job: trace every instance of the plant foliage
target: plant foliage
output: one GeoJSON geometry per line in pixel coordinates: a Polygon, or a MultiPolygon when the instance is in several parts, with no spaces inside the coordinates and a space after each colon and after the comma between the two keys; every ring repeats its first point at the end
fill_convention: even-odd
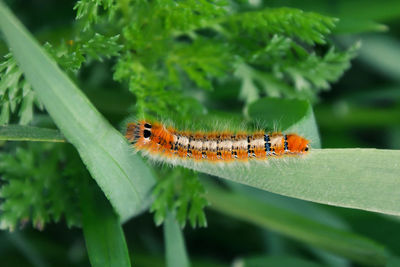
{"type": "MultiPolygon", "coordinates": [[[[298,98],[316,100],[318,92],[329,88],[329,83],[335,82],[349,66],[358,46],[354,46],[344,52],[333,47],[328,38],[337,21],[333,18],[293,8],[273,8],[259,9],[250,5],[243,9],[235,1],[217,0],[207,1],[187,0],[177,1],[173,0],[153,1],[79,0],[75,6],[76,13],[75,35],[72,40],[61,40],[59,45],[44,43],[46,50],[68,74],[76,78],[85,63],[107,60],[113,64],[113,79],[127,87],[137,100],[134,109],[137,117],[172,118],[176,120],[187,120],[195,115],[207,112],[207,100],[204,95],[233,90],[226,85],[228,81],[234,81],[234,87],[239,89],[237,96],[244,108],[263,96],[298,98]]],[[[154,193],[156,198],[152,207],[157,225],[162,223],[168,211],[175,211],[179,223],[183,226],[188,218],[192,226],[206,224],[203,209],[207,204],[203,196],[204,190],[193,173],[179,169],[164,171],[154,193]]],[[[12,54],[8,54],[0,67],[0,100],[1,108],[0,123],[5,124],[13,120],[11,113],[16,113],[20,125],[29,123],[35,114],[34,103],[41,108],[38,100],[13,59],[12,54]]],[[[14,228],[18,220],[31,217],[27,202],[18,216],[12,219],[4,213],[5,227],[14,228]]],[[[12,187],[16,194],[3,194],[5,201],[3,206],[12,209],[12,198],[22,194],[23,187],[13,186],[14,182],[2,187],[2,192],[12,187]]],[[[42,225],[50,218],[58,219],[62,211],[49,211],[48,215],[38,212],[32,217],[35,225],[42,225]]],[[[18,162],[18,156],[13,160],[4,156],[6,160],[2,164],[4,172],[18,162]]],[[[22,172],[10,174],[10,181],[16,177],[23,179],[30,176],[22,172]]],[[[49,199],[46,195],[38,194],[42,204],[49,199]]],[[[55,185],[46,189],[53,194],[58,189],[55,185]]],[[[32,161],[26,168],[36,169],[32,161]]],[[[40,153],[39,148],[34,146],[34,153],[40,153]]],[[[54,155],[54,165],[58,158],[54,155]]]]}
{"type": "MultiPolygon", "coordinates": [[[[30,122],[33,117],[33,107],[35,100],[35,95],[30,85],[23,77],[23,75],[11,53],[4,56],[5,60],[0,65],[0,73],[1,77],[0,82],[0,104],[1,108],[0,121],[0,125],[3,125],[9,122],[10,118],[10,114],[18,111],[19,121],[20,124],[24,125],[30,122]]],[[[41,105],[36,101],[37,105],[42,109],[41,105]]]]}
{"type": "Polygon", "coordinates": [[[87,175],[75,153],[75,157],[67,157],[66,152],[65,145],[49,143],[45,145],[34,143],[28,143],[27,147],[18,147],[11,153],[0,153],[0,166],[1,180],[0,195],[1,199],[0,228],[5,229],[14,230],[18,225],[22,227],[31,220],[33,226],[39,229],[43,229],[46,223],[53,221],[58,222],[61,217],[65,217],[68,227],[80,225],[79,194],[79,185],[83,179],[88,179],[87,175]]]}
{"type": "Polygon", "coordinates": [[[200,226],[205,227],[207,223],[203,210],[208,204],[208,203],[204,197],[205,191],[203,186],[198,179],[197,175],[193,172],[183,168],[176,168],[171,171],[164,170],[168,173],[157,185],[153,193],[155,197],[155,199],[150,210],[155,212],[155,222],[158,226],[163,223],[169,211],[176,210],[176,218],[181,227],[185,227],[187,217],[192,227],[200,226]]]}

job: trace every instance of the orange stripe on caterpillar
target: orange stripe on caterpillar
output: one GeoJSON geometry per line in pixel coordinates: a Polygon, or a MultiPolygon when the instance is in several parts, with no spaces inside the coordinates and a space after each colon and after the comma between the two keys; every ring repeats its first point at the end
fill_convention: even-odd
{"type": "Polygon", "coordinates": [[[235,160],[240,161],[246,161],[254,159],[266,159],[269,157],[280,156],[299,155],[307,153],[309,149],[309,141],[306,139],[296,134],[284,134],[277,132],[271,133],[267,133],[260,131],[253,133],[240,132],[236,133],[230,132],[209,132],[211,133],[198,132],[178,131],[171,127],[166,127],[160,123],[143,120],[136,123],[130,123],[127,125],[126,136],[129,142],[133,144],[136,149],[140,151],[146,152],[151,155],[174,158],[190,159],[196,161],[203,161],[218,162],[225,161],[227,162],[235,160]]]}

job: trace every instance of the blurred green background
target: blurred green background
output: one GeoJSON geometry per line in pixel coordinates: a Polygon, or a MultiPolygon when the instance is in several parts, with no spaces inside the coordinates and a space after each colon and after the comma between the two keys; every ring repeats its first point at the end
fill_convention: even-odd
{"type": "MultiPolygon", "coordinates": [[[[362,45],[351,67],[338,82],[334,83],[329,91],[323,92],[314,106],[314,110],[320,132],[322,148],[351,148],[358,147],[367,148],[400,149],[400,1],[309,1],[254,1],[261,6],[292,6],[308,11],[313,11],[339,18],[340,22],[332,38],[337,45],[344,48],[360,40],[362,45]]],[[[268,259],[270,266],[275,266],[273,260],[290,255],[287,259],[294,257],[320,264],[340,266],[359,266],[346,260],[270,231],[239,220],[228,217],[211,209],[207,209],[208,228],[195,229],[186,226],[184,231],[187,247],[193,266],[227,266],[233,264],[241,265],[243,259],[251,259],[248,266],[266,266],[266,262],[258,258],[267,255],[276,257],[268,259]]],[[[68,229],[62,220],[60,224],[48,224],[43,231],[34,230],[29,226],[13,233],[0,232],[0,266],[89,266],[82,231],[76,228],[68,229]]],[[[14,0],[8,2],[17,16],[40,41],[48,41],[56,43],[61,39],[68,40],[71,35],[70,27],[75,15],[73,8],[75,1],[59,0],[14,0]]],[[[81,87],[96,106],[115,126],[130,113],[130,108],[135,98],[114,81],[108,71],[113,63],[106,61],[102,63],[86,64],[80,75],[81,87]],[[99,86],[105,90],[98,91],[99,86]]],[[[313,204],[317,209],[327,213],[326,220],[332,224],[337,224],[385,245],[394,254],[400,255],[400,219],[364,211],[313,204]]],[[[126,223],[123,227],[134,266],[164,266],[164,249],[162,228],[154,226],[153,215],[146,213],[126,223]]],[[[301,207],[305,204],[300,200],[294,200],[264,192],[263,197],[278,203],[287,203],[293,207],[301,207]]],[[[217,95],[214,105],[222,108],[227,96],[222,94],[219,101],[217,95]]],[[[1,42],[0,55],[7,54],[7,47],[1,42]]],[[[36,116],[42,125],[46,125],[47,117],[36,116]]],[[[299,260],[294,263],[288,261],[287,266],[299,266],[299,260]]]]}

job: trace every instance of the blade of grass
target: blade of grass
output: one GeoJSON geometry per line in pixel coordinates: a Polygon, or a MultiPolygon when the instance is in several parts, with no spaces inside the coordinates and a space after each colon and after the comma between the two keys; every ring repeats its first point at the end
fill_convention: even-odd
{"type": "Polygon", "coordinates": [[[102,266],[111,266],[126,267],[131,266],[127,247],[122,227],[117,216],[109,203],[100,192],[92,192],[91,189],[97,189],[97,187],[90,187],[82,185],[81,200],[82,213],[83,231],[90,262],[93,267],[102,266]]]}
{"type": "Polygon", "coordinates": [[[173,214],[169,213],[164,223],[164,235],[166,251],[166,261],[168,267],[187,267],[190,265],[183,237],[182,232],[173,214]]]}
{"type": "MultiPolygon", "coordinates": [[[[266,161],[251,160],[248,165],[240,164],[217,164],[206,162],[194,162],[183,160],[177,163],[185,167],[278,194],[330,205],[361,209],[400,216],[400,195],[398,191],[400,184],[399,174],[400,170],[400,164],[397,160],[400,156],[400,150],[352,149],[311,149],[310,153],[301,157],[272,157],[266,161]]],[[[271,122],[280,121],[285,131],[293,131],[313,140],[319,141],[315,121],[311,107],[306,102],[287,100],[272,99],[264,98],[249,106],[249,114],[253,119],[257,119],[261,126],[272,126],[271,122]]]]}
{"type": "Polygon", "coordinates": [[[382,246],[368,239],[350,232],[325,225],[289,211],[269,204],[258,201],[249,196],[245,196],[228,192],[220,189],[210,183],[206,183],[206,187],[208,192],[207,198],[211,203],[211,208],[223,213],[255,224],[270,229],[320,248],[330,251],[348,258],[360,263],[371,265],[383,265],[387,260],[387,254],[382,246]]]}
{"type": "Polygon", "coordinates": [[[44,106],[68,141],[75,146],[88,169],[105,194],[120,217],[123,221],[141,211],[144,200],[147,196],[149,190],[153,185],[155,180],[151,171],[143,162],[139,156],[133,154],[124,137],[108,123],[75,85],[59,68],[30,35],[27,31],[6,7],[0,1],[0,28],[19,65],[23,71],[26,78],[32,85],[44,106]]]}
{"type": "Polygon", "coordinates": [[[31,141],[54,142],[66,142],[66,141],[62,134],[58,130],[35,127],[18,125],[9,125],[7,126],[0,126],[0,140],[11,141],[31,141]]]}
{"type": "MultiPolygon", "coordinates": [[[[249,196],[257,200],[261,203],[266,203],[280,209],[283,209],[316,222],[338,229],[349,230],[350,228],[346,221],[335,213],[328,210],[326,206],[322,206],[311,202],[282,196],[265,191],[252,187],[246,186],[236,183],[226,181],[226,183],[233,192],[239,193],[245,196],[249,196]]],[[[348,266],[349,264],[347,259],[327,251],[311,246],[307,246],[309,250],[329,266],[348,266]]],[[[268,237],[272,234],[269,232],[268,237]]]]}
{"type": "Polygon", "coordinates": [[[275,207],[287,210],[295,214],[300,215],[311,220],[339,229],[348,230],[349,228],[348,224],[341,218],[335,214],[328,210],[326,206],[322,206],[315,203],[310,202],[275,194],[262,190],[252,187],[247,186],[237,183],[226,181],[226,185],[234,192],[245,196],[249,196],[259,201],[260,202],[275,206],[275,207]]]}
{"type": "Polygon", "coordinates": [[[400,164],[398,160],[400,156],[400,150],[356,149],[314,149],[307,155],[300,158],[294,157],[282,159],[278,158],[273,158],[266,161],[251,161],[248,165],[236,164],[222,165],[203,162],[195,164],[187,161],[179,162],[180,165],[205,173],[279,194],[325,204],[344,207],[361,209],[400,216],[400,196],[399,192],[400,184],[399,174],[400,170],[400,164]]]}

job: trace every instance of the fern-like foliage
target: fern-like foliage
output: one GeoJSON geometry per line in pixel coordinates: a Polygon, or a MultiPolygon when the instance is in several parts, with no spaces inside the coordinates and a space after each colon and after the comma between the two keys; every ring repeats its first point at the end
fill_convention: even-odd
{"type": "Polygon", "coordinates": [[[64,42],[55,48],[50,44],[46,42],[45,47],[47,50],[64,70],[74,73],[80,69],[83,63],[92,60],[101,61],[106,58],[110,58],[118,55],[122,45],[118,44],[119,35],[111,36],[107,37],[98,33],[94,33],[91,37],[84,40],[79,39],[77,40],[69,40],[68,42],[64,42]]]}
{"type": "MultiPolygon", "coordinates": [[[[136,101],[134,109],[137,117],[165,118],[182,121],[190,121],[194,116],[207,113],[207,108],[217,94],[233,96],[241,101],[244,112],[247,105],[264,96],[269,96],[317,100],[318,92],[328,89],[330,84],[338,79],[348,67],[357,49],[357,45],[346,51],[339,51],[331,43],[328,37],[338,20],[322,15],[291,8],[274,8],[258,9],[250,6],[244,11],[236,1],[218,0],[156,0],[152,1],[98,0],[79,0],[75,6],[77,22],[74,27],[75,38],[57,45],[44,44],[47,50],[64,70],[76,79],[80,69],[88,61],[100,61],[111,58],[115,64],[113,70],[113,79],[125,85],[133,95],[136,101]],[[239,88],[236,92],[232,87],[239,88]]],[[[165,171],[154,192],[156,198],[152,207],[157,225],[163,221],[168,210],[173,211],[183,226],[188,218],[192,225],[206,225],[203,209],[206,203],[203,196],[204,192],[195,175],[182,170],[165,171]]],[[[11,114],[19,110],[20,123],[27,124],[34,114],[33,102],[38,104],[30,87],[25,81],[12,56],[8,56],[0,67],[0,103],[2,107],[0,123],[8,123],[11,114]]],[[[48,219],[34,219],[34,225],[48,219]]],[[[5,225],[14,225],[19,216],[5,225]]]]}
{"type": "Polygon", "coordinates": [[[79,184],[87,177],[81,164],[77,163],[76,158],[67,157],[65,153],[64,145],[31,143],[25,148],[17,147],[15,151],[11,153],[0,153],[0,175],[1,179],[0,196],[0,228],[12,230],[19,226],[23,226],[30,221],[38,229],[43,229],[45,224],[53,221],[58,222],[62,216],[64,216],[68,226],[75,226],[80,224],[80,214],[78,197],[79,195],[79,184]]]}
{"type": "Polygon", "coordinates": [[[314,51],[308,52],[288,37],[274,35],[271,39],[269,43],[262,52],[257,52],[251,56],[249,61],[238,64],[235,75],[242,80],[241,92],[241,96],[245,103],[250,103],[256,100],[262,95],[266,95],[276,97],[301,98],[312,100],[317,99],[317,93],[330,88],[330,83],[337,81],[346,69],[350,68],[350,60],[354,58],[360,45],[358,42],[346,51],[337,51],[332,47],[326,52],[321,54],[314,51]]]}
{"type": "Polygon", "coordinates": [[[157,185],[153,193],[155,200],[152,205],[151,210],[155,213],[154,218],[157,225],[162,224],[168,211],[176,211],[176,218],[181,227],[185,227],[187,218],[193,228],[197,226],[203,227],[207,226],[206,218],[203,210],[208,204],[208,203],[204,196],[205,194],[205,189],[198,179],[196,174],[189,170],[181,168],[176,168],[172,170],[163,170],[162,177],[163,177],[157,185]]]}
{"type": "MultiPolygon", "coordinates": [[[[35,96],[35,94],[30,85],[25,79],[13,56],[10,52],[5,57],[6,60],[0,64],[0,103],[2,107],[0,117],[0,125],[7,124],[10,120],[10,115],[18,111],[19,123],[23,125],[28,124],[33,118],[35,104],[40,110],[44,109],[40,102],[35,96]]],[[[44,44],[44,47],[47,51],[68,74],[76,75],[83,63],[92,60],[101,61],[118,55],[122,47],[118,42],[119,34],[107,37],[98,33],[93,34],[85,35],[85,39],[70,40],[66,42],[62,41],[60,45],[55,47],[49,43],[44,44]]]]}
{"type": "Polygon", "coordinates": [[[74,9],[77,13],[76,17],[82,24],[83,30],[88,30],[92,24],[96,23],[99,19],[99,15],[103,10],[107,11],[108,16],[111,18],[114,13],[115,9],[115,0],[81,0],[76,3],[74,9]]]}
{"type": "Polygon", "coordinates": [[[22,72],[17,65],[15,60],[11,54],[7,54],[4,61],[0,64],[0,104],[1,108],[0,119],[0,125],[8,123],[10,119],[11,114],[18,112],[19,120],[19,124],[25,125],[31,121],[33,117],[33,109],[35,103],[42,110],[42,105],[36,100],[35,95],[29,83],[25,80],[22,72]]]}
{"type": "Polygon", "coordinates": [[[227,17],[225,25],[228,30],[229,28],[229,34],[234,37],[244,37],[247,39],[260,41],[267,40],[275,34],[285,36],[302,41],[310,45],[317,44],[326,44],[326,37],[335,26],[337,19],[310,12],[304,12],[300,10],[291,8],[277,8],[275,9],[266,9],[254,11],[250,11],[233,14],[227,17]]]}
{"type": "Polygon", "coordinates": [[[177,114],[196,112],[184,103],[191,102],[188,97],[182,95],[183,89],[193,87],[191,82],[199,88],[211,89],[211,79],[216,76],[220,76],[224,74],[228,66],[227,62],[231,56],[224,46],[217,42],[212,42],[208,39],[194,32],[198,29],[202,29],[208,20],[213,20],[226,13],[224,6],[225,1],[179,1],[168,0],[164,1],[135,1],[120,12],[124,15],[121,20],[123,36],[126,41],[122,57],[117,64],[114,78],[119,81],[128,81],[130,89],[137,97],[137,112],[142,116],[146,114],[163,114],[171,112],[177,114]]]}

